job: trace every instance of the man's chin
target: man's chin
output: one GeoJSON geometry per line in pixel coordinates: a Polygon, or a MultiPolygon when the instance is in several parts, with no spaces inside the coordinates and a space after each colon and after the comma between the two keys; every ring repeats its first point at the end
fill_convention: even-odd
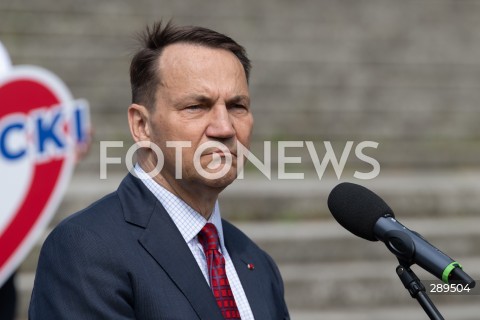
{"type": "Polygon", "coordinates": [[[237,176],[236,172],[232,172],[230,171],[222,175],[219,175],[218,172],[213,172],[206,174],[202,175],[203,180],[205,185],[214,188],[224,189],[234,181],[236,180],[237,176]]]}

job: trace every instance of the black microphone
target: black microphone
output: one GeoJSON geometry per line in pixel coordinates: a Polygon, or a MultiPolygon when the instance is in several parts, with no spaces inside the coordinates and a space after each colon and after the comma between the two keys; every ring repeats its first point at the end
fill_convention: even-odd
{"type": "Polygon", "coordinates": [[[328,198],[328,206],[334,218],[346,229],[355,235],[370,241],[380,240],[385,243],[388,249],[397,256],[400,262],[406,263],[410,266],[415,263],[446,283],[452,282],[466,284],[472,289],[475,285],[475,281],[463,271],[462,266],[428,242],[418,233],[407,228],[397,221],[391,208],[376,194],[363,186],[351,183],[340,183],[331,192],[328,198]]]}

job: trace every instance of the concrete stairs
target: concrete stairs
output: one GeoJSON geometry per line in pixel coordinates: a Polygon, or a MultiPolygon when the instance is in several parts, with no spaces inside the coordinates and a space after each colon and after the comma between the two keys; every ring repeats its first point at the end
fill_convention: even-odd
{"type": "MultiPolygon", "coordinates": [[[[286,287],[286,296],[294,319],[353,319],[394,319],[428,319],[419,305],[408,294],[395,273],[395,269],[398,263],[382,243],[365,241],[350,234],[332,221],[320,222],[268,223],[243,224],[244,229],[277,260],[280,266],[286,287]]],[[[480,243],[480,234],[477,229],[480,218],[420,219],[416,218],[404,219],[404,223],[422,234],[432,243],[451,255],[463,264],[467,272],[477,279],[480,275],[480,250],[476,244],[480,243]]],[[[475,295],[468,296],[436,295],[430,296],[447,319],[478,319],[478,303],[480,299],[480,292],[478,288],[475,295]]],[[[434,278],[417,266],[414,270],[423,281],[434,278]]]]}

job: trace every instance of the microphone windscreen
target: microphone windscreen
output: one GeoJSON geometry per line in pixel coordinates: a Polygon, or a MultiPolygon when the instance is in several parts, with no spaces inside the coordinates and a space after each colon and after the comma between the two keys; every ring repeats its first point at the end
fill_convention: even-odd
{"type": "Polygon", "coordinates": [[[385,216],[389,216],[394,217],[394,214],[390,207],[376,194],[363,186],[351,183],[340,183],[332,190],[328,198],[328,206],[333,216],[337,221],[341,225],[356,236],[372,241],[377,241],[374,232],[374,227],[379,218],[385,216]]]}

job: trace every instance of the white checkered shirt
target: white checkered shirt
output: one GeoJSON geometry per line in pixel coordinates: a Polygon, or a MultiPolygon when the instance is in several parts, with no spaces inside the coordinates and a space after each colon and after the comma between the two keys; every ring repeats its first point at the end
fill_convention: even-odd
{"type": "Polygon", "coordinates": [[[225,259],[226,267],[226,273],[242,320],[254,320],[252,312],[243,288],[232,261],[224,244],[223,231],[218,201],[215,204],[213,212],[208,221],[181,199],[167,190],[148,176],[140,166],[136,163],[135,168],[136,174],[161,203],[176,225],[191,251],[207,282],[209,282],[207,263],[204,251],[202,246],[197,239],[197,235],[207,222],[213,223],[217,228],[220,241],[220,250],[225,259]]]}

